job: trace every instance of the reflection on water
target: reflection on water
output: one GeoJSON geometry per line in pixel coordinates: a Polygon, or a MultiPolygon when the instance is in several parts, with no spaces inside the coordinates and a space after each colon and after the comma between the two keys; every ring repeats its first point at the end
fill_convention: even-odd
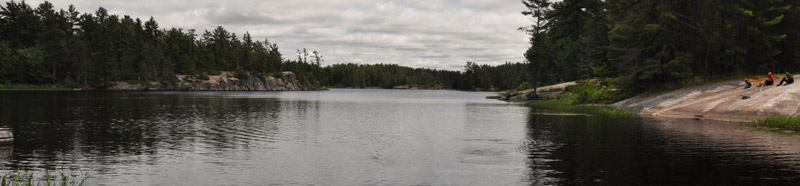
{"type": "Polygon", "coordinates": [[[95,184],[122,185],[207,185],[230,184],[245,185],[278,184],[357,185],[409,185],[420,184],[447,185],[494,184],[515,185],[521,183],[519,173],[524,167],[524,155],[515,150],[523,137],[527,108],[483,98],[491,93],[441,91],[333,90],[322,92],[117,92],[0,92],[0,126],[14,127],[17,137],[13,152],[0,160],[8,168],[64,168],[87,171],[93,175],[89,181],[95,184]]]}
{"type": "Polygon", "coordinates": [[[528,141],[524,146],[530,157],[527,161],[531,183],[538,185],[604,184],[613,185],[735,185],[784,184],[800,182],[800,136],[779,135],[749,130],[736,123],[727,123],[707,121],[658,119],[653,118],[619,119],[596,117],[578,117],[543,115],[530,115],[528,123],[528,141]]]}
{"type": "Polygon", "coordinates": [[[533,110],[520,105],[484,99],[490,93],[443,91],[383,90],[337,90],[321,92],[0,92],[0,126],[14,127],[16,140],[13,146],[0,147],[0,163],[9,168],[65,168],[90,172],[92,184],[121,185],[260,185],[268,184],[312,185],[560,185],[583,184],[636,185],[666,184],[675,185],[785,184],[799,181],[800,138],[746,130],[737,124],[687,120],[617,119],[581,114],[567,114],[543,110],[533,110]]]}
{"type": "Polygon", "coordinates": [[[13,146],[0,146],[0,159],[8,159],[12,157],[13,153],[13,146]]]}

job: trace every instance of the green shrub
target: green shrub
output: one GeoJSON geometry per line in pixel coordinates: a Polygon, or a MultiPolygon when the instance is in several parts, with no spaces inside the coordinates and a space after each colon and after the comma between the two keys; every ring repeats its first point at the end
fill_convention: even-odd
{"type": "Polygon", "coordinates": [[[256,77],[264,81],[268,80],[267,79],[267,75],[265,73],[259,72],[257,73],[255,73],[255,77],[256,77]]]}
{"type": "Polygon", "coordinates": [[[516,90],[518,91],[527,90],[532,88],[531,84],[526,81],[524,81],[519,85],[517,86],[516,90]]]}
{"type": "Polygon", "coordinates": [[[250,77],[249,73],[244,70],[243,68],[239,67],[239,69],[238,67],[234,73],[234,76],[237,78],[241,79],[245,79],[250,77]]]}
{"type": "Polygon", "coordinates": [[[77,82],[69,80],[67,80],[64,84],[65,87],[70,88],[80,88],[80,84],[77,82]]]}
{"type": "Polygon", "coordinates": [[[608,103],[609,100],[611,100],[611,96],[608,91],[594,81],[588,82],[586,84],[573,87],[571,91],[573,95],[572,98],[574,98],[573,102],[577,104],[594,103],[608,103]]]}
{"type": "Polygon", "coordinates": [[[170,72],[165,72],[167,73],[163,73],[160,77],[162,84],[164,83],[175,82],[179,82],[180,80],[175,74],[170,72]]]}
{"type": "Polygon", "coordinates": [[[612,69],[607,65],[603,64],[604,65],[598,66],[593,68],[593,73],[595,77],[610,77],[614,74],[612,69]]]}
{"type": "Polygon", "coordinates": [[[566,94],[559,95],[557,99],[566,101],[567,103],[576,105],[579,104],[608,104],[616,102],[621,100],[627,97],[623,92],[618,90],[609,88],[609,86],[603,85],[604,83],[600,81],[596,80],[590,80],[588,81],[583,81],[583,83],[578,85],[569,86],[565,87],[566,94]]]}
{"type": "Polygon", "coordinates": [[[202,80],[206,80],[204,81],[210,80],[210,79],[209,75],[205,73],[201,73],[199,76],[199,78],[202,80]]]}

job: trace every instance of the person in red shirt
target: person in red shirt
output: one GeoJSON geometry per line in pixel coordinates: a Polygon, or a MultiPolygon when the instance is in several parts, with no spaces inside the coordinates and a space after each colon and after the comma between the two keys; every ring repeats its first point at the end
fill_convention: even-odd
{"type": "Polygon", "coordinates": [[[759,85],[759,87],[768,86],[773,85],[774,83],[774,77],[772,73],[770,71],[768,74],[768,79],[764,82],[759,85]]]}

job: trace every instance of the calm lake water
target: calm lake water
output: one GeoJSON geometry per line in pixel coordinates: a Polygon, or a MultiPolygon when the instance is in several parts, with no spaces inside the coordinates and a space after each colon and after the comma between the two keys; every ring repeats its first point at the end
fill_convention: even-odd
{"type": "Polygon", "coordinates": [[[54,168],[88,172],[90,185],[565,185],[582,184],[631,185],[685,185],[800,184],[800,137],[749,130],[735,123],[643,118],[621,119],[532,109],[521,105],[485,99],[495,93],[416,90],[361,90],[335,89],[318,92],[0,92],[0,125],[14,128],[16,139],[13,147],[0,147],[0,162],[7,168],[54,168]]]}

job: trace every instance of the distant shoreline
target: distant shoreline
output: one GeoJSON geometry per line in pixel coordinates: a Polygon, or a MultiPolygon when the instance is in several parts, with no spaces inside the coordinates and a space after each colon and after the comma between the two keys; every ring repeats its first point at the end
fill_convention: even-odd
{"type": "Polygon", "coordinates": [[[168,82],[156,82],[116,81],[110,82],[103,86],[93,87],[73,88],[63,85],[32,85],[22,84],[4,85],[0,84],[0,91],[307,91],[326,90],[326,88],[320,86],[319,82],[307,80],[302,82],[297,79],[294,73],[289,71],[283,72],[279,78],[269,76],[265,77],[248,77],[240,79],[234,77],[233,73],[224,71],[219,74],[204,77],[189,75],[176,75],[177,80],[168,82]]]}
{"type": "Polygon", "coordinates": [[[236,78],[232,72],[223,71],[220,74],[203,77],[184,75],[176,75],[177,81],[164,83],[152,82],[143,82],[131,83],[122,81],[110,82],[111,86],[104,87],[105,90],[116,91],[300,91],[321,90],[319,82],[306,80],[302,82],[297,79],[294,73],[289,71],[283,72],[279,78],[271,77],[273,76],[259,77],[249,76],[241,78],[236,78]]]}

